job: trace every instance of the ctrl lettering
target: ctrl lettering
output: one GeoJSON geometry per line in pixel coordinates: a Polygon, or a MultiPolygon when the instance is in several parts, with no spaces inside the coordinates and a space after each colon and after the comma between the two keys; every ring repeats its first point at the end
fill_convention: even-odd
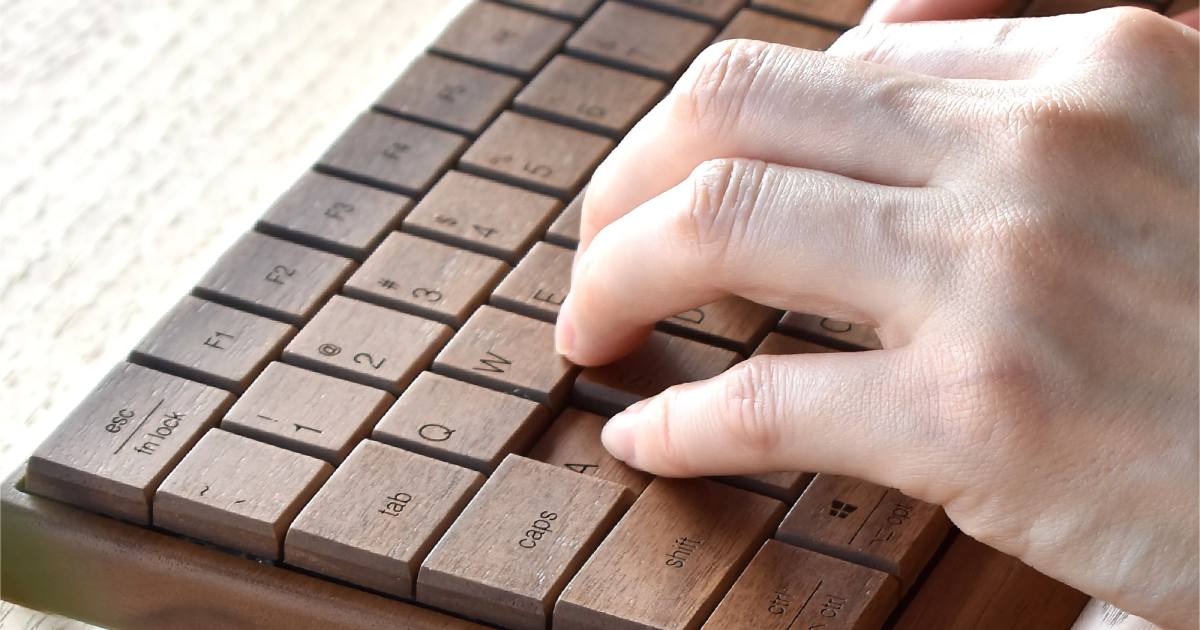
{"type": "Polygon", "coordinates": [[[527,549],[534,549],[539,541],[552,531],[553,522],[558,518],[558,513],[550,511],[541,511],[538,516],[524,533],[523,537],[519,539],[518,544],[521,547],[527,549]]]}
{"type": "Polygon", "coordinates": [[[160,444],[173,434],[174,430],[179,428],[180,424],[185,418],[184,414],[176,412],[172,412],[162,416],[159,420],[159,424],[151,430],[147,431],[144,435],[146,439],[142,445],[136,446],[133,450],[138,453],[148,455],[152,455],[160,444]]]}

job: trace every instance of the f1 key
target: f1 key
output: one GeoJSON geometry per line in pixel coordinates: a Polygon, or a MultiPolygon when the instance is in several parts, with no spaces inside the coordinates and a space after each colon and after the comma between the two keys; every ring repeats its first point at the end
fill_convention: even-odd
{"type": "Polygon", "coordinates": [[[116,366],[39,447],[29,460],[25,481],[27,489],[32,493],[144,525],[150,524],[151,497],[161,481],[205,431],[212,426],[233,400],[233,396],[223,391],[128,363],[116,366]]]}
{"type": "Polygon", "coordinates": [[[329,463],[217,429],[212,429],[202,438],[158,489],[154,499],[153,520],[157,526],[270,560],[278,560],[287,526],[333,470],[329,463]]]}
{"type": "Polygon", "coordinates": [[[547,627],[552,606],[561,589],[604,536],[626,507],[629,495],[624,487],[514,455],[506,458],[427,558],[418,575],[417,599],[421,602],[506,627],[543,630],[547,627]]]}
{"type": "Polygon", "coordinates": [[[674,385],[707,379],[720,373],[738,361],[740,356],[731,351],[655,331],[638,350],[608,365],[588,368],[581,372],[575,382],[574,399],[579,406],[608,415],[612,415],[641,400],[655,395],[674,385]]]}
{"type": "Polygon", "coordinates": [[[818,474],[780,525],[775,538],[886,572],[899,578],[902,591],[910,586],[948,533],[950,523],[941,508],[906,496],[898,491],[848,477],[818,474]]]}
{"type": "Polygon", "coordinates": [[[555,627],[621,629],[694,629],[702,623],[783,514],[783,503],[707,480],[657,478],[647,488],[563,592],[554,610],[555,627]]]}
{"type": "Polygon", "coordinates": [[[287,563],[403,598],[412,598],[418,567],[435,543],[483,481],[482,475],[456,466],[375,442],[361,442],[295,520],[285,537],[284,558],[287,563]]]}
{"type": "Polygon", "coordinates": [[[562,406],[569,392],[574,366],[554,352],[553,325],[506,312],[489,306],[479,308],[436,358],[432,369],[442,374],[539,402],[555,410],[562,406]]]}
{"type": "Polygon", "coordinates": [[[825,630],[871,630],[881,627],[895,605],[898,597],[895,579],[884,573],[768,539],[705,624],[704,629],[747,628],[779,630],[819,628],[825,630]]]}

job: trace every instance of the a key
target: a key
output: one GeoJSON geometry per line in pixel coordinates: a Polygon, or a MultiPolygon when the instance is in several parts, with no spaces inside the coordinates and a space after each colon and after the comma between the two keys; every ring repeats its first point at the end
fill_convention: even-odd
{"type": "Polygon", "coordinates": [[[429,551],[485,480],[481,474],[457,466],[368,440],[359,444],[294,520],[287,533],[284,546],[284,561],[289,564],[402,598],[411,599],[419,567],[429,551]]]}
{"type": "Polygon", "coordinates": [[[305,174],[268,209],[256,226],[259,231],[298,242],[357,260],[362,260],[398,222],[411,205],[411,200],[407,197],[315,172],[305,174]]]}
{"type": "Polygon", "coordinates": [[[902,590],[907,590],[948,533],[949,522],[941,508],[906,496],[898,491],[848,477],[818,474],[779,526],[776,539],[883,571],[899,578],[902,590]]]}
{"type": "Polygon", "coordinates": [[[535,240],[562,205],[558,199],[460,172],[451,170],[436,184],[404,221],[402,228],[406,231],[499,258],[515,264],[535,240]]]}
{"type": "Polygon", "coordinates": [[[617,2],[607,2],[592,15],[567,42],[566,49],[578,55],[664,79],[671,79],[681,74],[685,67],[715,35],[715,29],[707,24],[617,2]]]}
{"type": "Polygon", "coordinates": [[[675,315],[660,322],[659,327],[671,333],[695,338],[710,344],[717,345],[745,354],[750,353],[779,319],[779,311],[736,296],[729,296],[719,300],[675,315]]]}
{"type": "Polygon", "coordinates": [[[128,363],[120,363],[110,371],[31,456],[26,469],[25,484],[28,492],[143,525],[150,524],[151,497],[161,481],[205,431],[214,425],[233,400],[233,396],[223,391],[128,363]]]}
{"type": "Polygon", "coordinates": [[[569,22],[490,2],[475,2],[464,10],[442,33],[432,47],[436,52],[484,65],[497,70],[523,75],[533,74],[560,46],[573,27],[569,22]]]}
{"type": "Polygon", "coordinates": [[[576,368],[554,351],[554,325],[482,305],[434,360],[433,370],[442,374],[539,402],[553,409],[560,409],[566,400],[576,368]]]}
{"type": "Polygon", "coordinates": [[[618,135],[627,132],[666,91],[666,85],[660,81],[559,54],[515,97],[514,106],[517,110],[574,125],[599,133],[618,135]]]}
{"type": "Polygon", "coordinates": [[[681,14],[688,17],[720,23],[727,21],[745,2],[745,0],[633,0],[636,2],[665,11],[681,14]]]}
{"type": "Polygon", "coordinates": [[[815,315],[804,314],[788,311],[776,327],[781,332],[811,340],[840,350],[876,350],[882,347],[875,330],[860,324],[853,324],[815,315]]]}
{"type": "Polygon", "coordinates": [[[293,518],[334,469],[326,462],[218,429],[210,429],[163,482],[154,496],[153,521],[156,526],[233,549],[268,560],[278,560],[284,535],[293,518]]]}
{"type": "Polygon", "coordinates": [[[335,295],[284,349],[283,360],[296,365],[399,394],[423,370],[453,333],[448,326],[379,306],[335,295]]]}
{"type": "Polygon", "coordinates": [[[783,503],[704,479],[675,479],[655,478],[562,593],[553,613],[556,627],[621,629],[648,628],[697,628],[705,619],[784,513],[783,503]]]}
{"type": "Polygon", "coordinates": [[[223,429],[337,464],[364,438],[394,399],[384,391],[281,363],[270,364],[231,408],[220,425],[223,429]]]}
{"type": "Polygon", "coordinates": [[[820,354],[837,352],[837,350],[804,340],[773,332],[766,336],[755,351],[752,356],[771,355],[820,354]]]}
{"type": "Polygon", "coordinates": [[[546,233],[546,241],[565,247],[574,248],[578,247],[579,240],[583,198],[587,188],[581,191],[552,223],[546,233]]]}
{"type": "Polygon", "coordinates": [[[735,39],[753,39],[813,50],[824,50],[836,40],[840,33],[834,30],[752,10],[747,9],[739,12],[719,34],[716,41],[735,39]]]}
{"type": "Polygon", "coordinates": [[[545,630],[556,596],[622,513],[630,497],[624,487],[514,455],[505,459],[426,559],[418,574],[417,601],[506,627],[545,630]]]}
{"type": "Polygon", "coordinates": [[[508,453],[523,453],[546,425],[549,415],[547,410],[536,402],[512,396],[426,371],[414,381],[374,429],[372,437],[377,440],[486,473],[492,471],[508,453]]]}
{"type": "Polygon", "coordinates": [[[353,269],[354,263],[346,258],[250,231],[242,236],[210,269],[192,291],[199,297],[296,325],[302,324],[332,295],[353,269]]]}
{"type": "Polygon", "coordinates": [[[1096,10],[1120,6],[1132,6],[1157,11],[1156,4],[1141,2],[1132,2],[1125,0],[1031,0],[1023,15],[1027,17],[1040,17],[1076,13],[1084,13],[1096,10]]]}
{"type": "Polygon", "coordinates": [[[539,241],[513,271],[498,285],[489,300],[493,305],[525,315],[553,323],[570,287],[571,265],[575,251],[539,241]]]}
{"type": "Polygon", "coordinates": [[[582,19],[598,4],[599,0],[510,0],[511,3],[527,8],[543,12],[560,17],[575,20],[582,19]]]}
{"type": "Polygon", "coordinates": [[[632,353],[608,365],[583,369],[575,381],[574,400],[576,405],[607,415],[616,414],[634,403],[659,393],[673,385],[707,379],[720,373],[741,359],[734,352],[656,331],[652,333],[645,343],[632,353]]]}
{"type": "Polygon", "coordinates": [[[601,430],[606,422],[605,417],[569,407],[557,417],[530,452],[529,458],[560,466],[577,473],[594,476],[601,479],[624,485],[636,496],[650,483],[652,476],[645,472],[633,469],[611,456],[600,441],[601,430]]]}
{"type": "Polygon", "coordinates": [[[707,630],[720,630],[728,628],[752,628],[766,630],[780,630],[816,628],[827,630],[872,630],[881,627],[896,604],[898,595],[895,579],[881,572],[768,539],[703,626],[707,630]]]}
{"type": "Polygon", "coordinates": [[[561,125],[510,112],[503,112],[464,154],[460,163],[460,169],[495,178],[559,197],[566,197],[576,192],[613,145],[613,141],[607,138],[561,125]]]}
{"type": "Polygon", "coordinates": [[[871,0],[840,0],[836,3],[825,0],[751,0],[751,7],[792,17],[823,22],[843,28],[849,28],[859,23],[871,0]]]}
{"type": "Polygon", "coordinates": [[[413,195],[422,193],[447,169],[466,147],[467,140],[459,135],[375,112],[367,112],[360,115],[341,137],[329,148],[316,164],[318,170],[395,192],[413,195]]]}
{"type": "Polygon", "coordinates": [[[235,392],[241,392],[267,363],[278,355],[281,348],[297,331],[292,326],[187,295],[154,326],[131,352],[131,361],[192,380],[235,392]]]}
{"type": "Polygon", "coordinates": [[[379,304],[455,326],[461,325],[475,308],[485,300],[494,286],[511,269],[505,263],[485,255],[467,251],[401,232],[393,232],[367,259],[344,286],[344,293],[348,296],[379,304]]]}
{"type": "Polygon", "coordinates": [[[401,116],[410,117],[431,125],[445,127],[453,131],[469,135],[477,135],[491,119],[503,109],[522,84],[518,79],[433,55],[425,54],[416,59],[376,102],[375,109],[401,116]]]}

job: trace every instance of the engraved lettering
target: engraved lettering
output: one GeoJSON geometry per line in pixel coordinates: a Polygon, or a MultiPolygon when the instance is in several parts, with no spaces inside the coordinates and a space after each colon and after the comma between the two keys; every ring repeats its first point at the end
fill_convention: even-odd
{"type": "Polygon", "coordinates": [[[175,429],[179,428],[180,424],[185,418],[185,414],[177,412],[172,412],[163,415],[159,420],[159,424],[143,433],[144,442],[139,446],[134,447],[132,451],[146,455],[152,455],[160,445],[172,435],[175,429]]]}
{"type": "Polygon", "coordinates": [[[532,294],[531,299],[544,302],[558,306],[562,304],[566,296],[553,293],[540,288],[532,294]]]}
{"type": "Polygon", "coordinates": [[[204,342],[204,345],[220,350],[227,350],[226,346],[222,345],[222,341],[231,341],[236,340],[236,336],[234,335],[218,331],[215,331],[213,336],[208,337],[204,342]]]}
{"type": "Polygon", "coordinates": [[[674,548],[670,553],[664,554],[667,558],[665,565],[674,568],[683,568],[687,560],[698,548],[702,544],[702,540],[688,538],[685,536],[676,539],[674,542],[674,548]]]}
{"type": "Polygon", "coordinates": [[[674,315],[673,318],[695,324],[702,324],[705,318],[705,314],[703,310],[699,308],[696,308],[674,315]]]}
{"type": "Polygon", "coordinates": [[[418,429],[418,434],[424,439],[435,442],[447,441],[456,430],[450,429],[444,425],[431,423],[423,425],[418,429]]]}
{"type": "Polygon", "coordinates": [[[276,265],[271,271],[266,274],[265,280],[282,286],[285,282],[285,278],[293,277],[296,273],[296,269],[281,265],[276,265]]]}
{"type": "Polygon", "coordinates": [[[133,411],[123,408],[117,412],[114,416],[110,418],[105,430],[111,433],[119,433],[122,429],[129,421],[135,415],[133,411]]]}
{"type": "Polygon", "coordinates": [[[831,618],[836,617],[846,604],[847,598],[836,595],[827,594],[825,601],[822,605],[819,613],[822,617],[831,618]]]}
{"type": "Polygon", "coordinates": [[[497,373],[504,373],[507,367],[512,365],[511,361],[489,350],[486,354],[493,358],[480,358],[479,360],[484,366],[473,366],[474,370],[497,373]]]}
{"type": "Polygon", "coordinates": [[[353,205],[342,202],[336,202],[324,210],[324,215],[328,218],[338,221],[344,220],[346,214],[353,213],[355,209],[353,205]]]}
{"type": "Polygon", "coordinates": [[[551,533],[553,521],[557,520],[558,516],[557,512],[547,511],[542,511],[524,533],[524,536],[518,540],[518,545],[523,548],[528,549],[534,549],[539,541],[543,539],[545,535],[551,533]]]}
{"type": "Polygon", "coordinates": [[[597,469],[600,467],[595,464],[579,464],[567,463],[563,465],[573,471],[578,473],[585,474],[587,473],[588,469],[593,468],[597,469]]]}
{"type": "Polygon", "coordinates": [[[412,495],[404,492],[397,492],[385,499],[383,508],[376,511],[386,516],[395,517],[400,515],[413,499],[412,495]]]}
{"type": "Polygon", "coordinates": [[[792,603],[791,595],[787,592],[786,588],[780,588],[775,590],[772,597],[767,606],[767,611],[773,615],[780,615],[784,614],[792,603]]]}

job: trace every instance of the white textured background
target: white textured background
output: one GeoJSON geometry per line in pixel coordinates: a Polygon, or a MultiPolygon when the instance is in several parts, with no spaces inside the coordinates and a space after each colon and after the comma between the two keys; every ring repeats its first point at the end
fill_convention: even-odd
{"type": "MultiPolygon", "coordinates": [[[[465,2],[461,0],[258,0],[0,0],[0,375],[0,473],[5,475],[20,463],[114,362],[120,361],[155,320],[198,279],[205,269],[384,87],[465,2]]],[[[76,628],[85,626],[0,604],[0,628],[76,628]]]]}

